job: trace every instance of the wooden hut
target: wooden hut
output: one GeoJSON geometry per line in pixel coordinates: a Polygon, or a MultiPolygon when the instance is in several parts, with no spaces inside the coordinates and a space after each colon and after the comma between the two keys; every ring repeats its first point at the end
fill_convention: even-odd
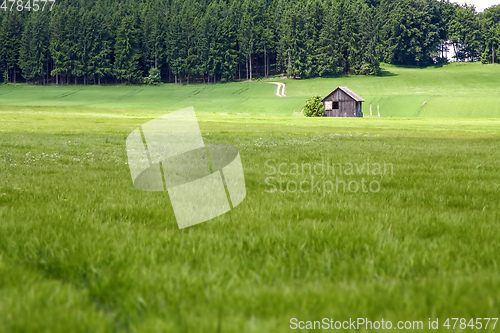
{"type": "Polygon", "coordinates": [[[362,105],[363,99],[346,87],[338,87],[328,95],[322,100],[324,107],[324,116],[329,117],[363,117],[362,109],[362,105]]]}

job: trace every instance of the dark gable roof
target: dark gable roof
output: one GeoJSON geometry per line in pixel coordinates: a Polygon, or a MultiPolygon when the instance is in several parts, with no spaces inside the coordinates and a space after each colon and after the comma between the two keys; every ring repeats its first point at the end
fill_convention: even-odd
{"type": "Polygon", "coordinates": [[[364,102],[366,101],[349,89],[350,88],[344,87],[340,87],[340,86],[337,88],[320,101],[322,101],[322,102],[339,89],[349,96],[357,102],[364,102]]]}

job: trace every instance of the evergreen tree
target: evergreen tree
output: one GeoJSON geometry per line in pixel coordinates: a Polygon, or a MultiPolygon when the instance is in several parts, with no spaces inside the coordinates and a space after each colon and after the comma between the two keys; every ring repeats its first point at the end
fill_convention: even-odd
{"type": "Polygon", "coordinates": [[[262,33],[260,47],[263,53],[264,63],[264,76],[268,77],[270,70],[270,55],[276,52],[276,32],[275,19],[274,14],[275,16],[274,2],[267,7],[263,21],[262,33]]]}
{"type": "Polygon", "coordinates": [[[209,48],[210,39],[209,32],[209,24],[213,17],[210,17],[210,7],[203,16],[199,19],[196,27],[195,40],[196,50],[196,54],[198,61],[195,65],[193,69],[197,76],[202,77],[203,83],[206,83],[206,78],[208,74],[209,48]]]}
{"type": "Polygon", "coordinates": [[[3,47],[3,55],[2,60],[4,68],[6,71],[6,77],[8,82],[17,82],[18,67],[21,45],[21,41],[23,33],[23,28],[21,20],[21,14],[16,11],[8,13],[4,16],[2,34],[0,41],[3,47]]]}
{"type": "Polygon", "coordinates": [[[332,1],[328,1],[325,6],[325,13],[323,18],[323,22],[319,37],[319,48],[318,67],[317,71],[319,76],[330,75],[338,75],[343,70],[340,66],[340,51],[339,39],[341,22],[337,8],[338,4],[332,1]]]}
{"type": "Polygon", "coordinates": [[[225,0],[221,0],[219,4],[219,23],[217,35],[221,44],[221,48],[220,52],[222,61],[220,71],[220,75],[223,80],[230,80],[234,79],[236,73],[238,60],[237,43],[237,35],[236,31],[237,23],[237,17],[236,13],[237,7],[233,4],[231,7],[225,0]]]}
{"type": "Polygon", "coordinates": [[[128,83],[137,83],[142,81],[142,73],[139,67],[139,61],[141,56],[139,47],[138,32],[133,17],[127,14],[123,19],[117,32],[115,47],[115,59],[114,68],[116,77],[121,81],[125,81],[128,83]]]}
{"type": "Polygon", "coordinates": [[[48,16],[43,14],[43,12],[34,12],[28,18],[22,37],[21,42],[19,62],[23,77],[29,82],[37,80],[43,79],[47,72],[48,50],[48,16]]]}
{"type": "Polygon", "coordinates": [[[90,18],[93,21],[91,26],[93,31],[89,53],[88,75],[93,78],[94,82],[100,85],[103,78],[113,75],[113,69],[111,59],[113,51],[112,48],[112,39],[110,33],[110,23],[106,16],[102,14],[99,9],[95,9],[90,18]]]}
{"type": "Polygon", "coordinates": [[[246,59],[246,65],[247,79],[252,80],[253,76],[253,58],[262,33],[262,26],[261,22],[264,15],[264,5],[263,0],[244,0],[242,7],[242,15],[239,30],[239,42],[241,53],[246,59]]]}
{"type": "Polygon", "coordinates": [[[51,73],[55,77],[57,85],[60,83],[64,84],[66,79],[70,73],[70,67],[71,55],[70,50],[71,32],[66,22],[69,21],[70,17],[66,8],[57,6],[52,15],[50,25],[50,36],[49,49],[54,64],[54,68],[51,73]]]}
{"type": "Polygon", "coordinates": [[[366,4],[364,4],[361,10],[361,14],[359,19],[360,39],[361,50],[360,51],[362,59],[361,62],[360,67],[357,72],[359,74],[363,74],[378,75],[380,72],[380,66],[378,50],[378,46],[380,43],[380,39],[378,33],[380,30],[380,25],[377,19],[376,12],[374,7],[370,7],[366,4]]]}
{"type": "Polygon", "coordinates": [[[6,16],[0,16],[0,68],[0,82],[4,82],[7,83],[7,72],[5,64],[6,51],[4,45],[3,41],[4,31],[4,21],[6,16]]]}
{"type": "Polygon", "coordinates": [[[142,55],[144,58],[145,67],[149,68],[162,68],[166,57],[165,47],[166,9],[166,5],[161,1],[148,1],[144,7],[141,19],[142,47],[142,55]]]}
{"type": "Polygon", "coordinates": [[[182,78],[186,76],[187,52],[187,41],[184,34],[182,23],[183,23],[182,12],[182,4],[178,2],[174,2],[170,8],[168,15],[169,17],[167,31],[167,41],[166,46],[169,66],[172,73],[175,77],[175,83],[182,82],[182,78]]]}

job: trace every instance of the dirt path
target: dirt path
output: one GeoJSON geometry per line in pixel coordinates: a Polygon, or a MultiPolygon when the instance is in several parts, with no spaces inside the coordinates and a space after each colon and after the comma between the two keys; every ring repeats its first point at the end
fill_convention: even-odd
{"type": "Polygon", "coordinates": [[[276,82],[268,82],[268,83],[277,85],[276,95],[279,97],[288,97],[285,94],[285,85],[284,83],[276,82]]]}

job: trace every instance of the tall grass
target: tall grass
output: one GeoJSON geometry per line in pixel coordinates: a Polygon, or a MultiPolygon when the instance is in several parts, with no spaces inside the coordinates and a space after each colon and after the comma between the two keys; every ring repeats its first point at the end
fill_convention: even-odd
{"type": "MultiPolygon", "coordinates": [[[[158,115],[153,101],[142,98],[146,112],[132,111],[140,106],[130,101],[130,109],[121,111],[83,108],[5,107],[0,114],[0,331],[66,332],[70,331],[195,332],[289,332],[290,318],[319,321],[324,317],[346,320],[358,317],[396,321],[454,317],[476,318],[498,317],[500,280],[498,266],[500,164],[498,120],[438,119],[310,119],[261,115],[251,116],[199,114],[200,126],[206,143],[230,143],[240,150],[246,179],[247,198],[231,212],[203,224],[179,231],[166,193],[145,193],[134,189],[126,162],[125,138],[135,127],[158,115]],[[340,175],[343,181],[361,181],[362,177],[381,183],[379,192],[269,192],[270,165],[283,164],[287,172],[292,164],[320,164],[327,160],[339,164],[392,163],[394,172],[383,175],[340,175]]],[[[297,175],[273,175],[288,183],[306,181],[312,176],[307,172],[297,175]]],[[[335,181],[334,176],[312,174],[318,182],[335,181]]],[[[83,89],[121,90],[142,88],[108,87],[83,89]]],[[[21,87],[42,93],[57,87],[35,88],[21,87]]],[[[272,85],[255,89],[275,90],[272,85]]]]}

